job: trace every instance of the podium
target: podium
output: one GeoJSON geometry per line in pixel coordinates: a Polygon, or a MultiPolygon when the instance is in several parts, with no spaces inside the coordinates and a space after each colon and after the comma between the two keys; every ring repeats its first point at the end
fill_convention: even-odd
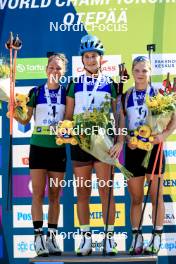
{"type": "Polygon", "coordinates": [[[137,255],[132,256],[127,253],[123,252],[119,252],[116,256],[102,256],[102,253],[94,253],[93,252],[91,256],[76,256],[74,252],[66,252],[59,256],[40,257],[36,257],[34,258],[29,260],[29,263],[32,264],[36,263],[37,264],[53,264],[74,263],[80,263],[78,264],[85,263],[91,263],[93,264],[98,262],[103,263],[109,263],[107,264],[114,263],[121,263],[146,264],[157,264],[158,259],[157,255],[148,256],[144,255],[135,256],[137,255]]]}

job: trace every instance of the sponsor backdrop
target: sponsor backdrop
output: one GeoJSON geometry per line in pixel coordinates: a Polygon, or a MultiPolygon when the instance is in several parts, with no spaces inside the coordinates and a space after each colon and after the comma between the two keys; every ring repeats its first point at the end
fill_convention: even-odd
{"type": "MultiPolygon", "coordinates": [[[[0,52],[5,58],[9,56],[4,44],[9,35],[9,30],[18,33],[23,42],[23,46],[18,54],[16,92],[27,93],[31,87],[44,83],[45,76],[46,56],[47,51],[64,52],[69,60],[66,77],[61,79],[65,86],[69,80],[70,76],[79,76],[83,71],[83,66],[78,55],[79,45],[81,37],[88,33],[96,35],[101,39],[105,47],[106,53],[103,60],[102,71],[118,81],[118,64],[124,61],[130,74],[132,58],[139,54],[147,55],[146,44],[156,43],[156,52],[152,56],[152,83],[155,88],[161,87],[163,79],[169,71],[172,79],[176,74],[176,52],[175,23],[176,0],[38,0],[0,0],[0,52]]],[[[13,204],[12,211],[6,211],[9,135],[8,137],[9,123],[6,117],[7,105],[3,104],[0,110],[0,263],[28,263],[28,258],[35,256],[33,238],[32,222],[30,214],[32,190],[28,167],[29,141],[33,126],[33,119],[28,125],[24,126],[14,122],[13,141],[13,204]]],[[[167,167],[164,183],[164,196],[166,207],[164,234],[159,259],[159,264],[166,263],[174,263],[176,252],[176,232],[175,228],[176,216],[176,197],[175,193],[176,183],[176,136],[174,132],[165,144],[165,151],[167,167]]],[[[79,230],[79,224],[76,212],[76,191],[72,183],[68,185],[63,190],[61,201],[61,213],[58,225],[60,246],[66,251],[73,251],[78,245],[80,237],[79,230]]],[[[131,241],[129,210],[129,197],[123,175],[117,171],[115,177],[114,192],[116,203],[116,217],[115,230],[117,234],[115,239],[119,249],[124,251],[128,249],[131,241]]],[[[93,251],[100,251],[102,247],[102,237],[98,234],[103,231],[102,212],[95,174],[93,173],[93,180],[90,218],[93,231],[93,251]]],[[[151,225],[151,206],[150,201],[147,205],[143,228],[145,235],[145,244],[150,239],[151,225]]],[[[73,173],[70,160],[68,157],[66,181],[73,180],[73,173]]],[[[46,227],[48,206],[47,187],[44,202],[44,227],[46,227]]],[[[125,85],[125,89],[131,86],[133,82],[131,78],[125,85]]],[[[67,152],[70,158],[69,146],[67,152]]]]}

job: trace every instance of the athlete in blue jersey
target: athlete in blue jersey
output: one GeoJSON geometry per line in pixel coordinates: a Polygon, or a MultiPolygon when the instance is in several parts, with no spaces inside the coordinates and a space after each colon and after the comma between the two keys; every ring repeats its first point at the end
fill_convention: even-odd
{"type": "MultiPolygon", "coordinates": [[[[125,146],[125,167],[135,175],[128,182],[128,188],[131,199],[131,204],[130,215],[132,228],[133,238],[131,246],[129,250],[131,254],[141,254],[143,251],[147,254],[158,253],[161,245],[161,236],[163,229],[163,224],[165,212],[163,198],[163,174],[165,170],[165,159],[163,154],[161,183],[158,200],[158,212],[155,230],[153,230],[151,239],[147,247],[143,249],[143,240],[142,231],[141,229],[137,238],[137,242],[134,250],[134,246],[142,210],[142,206],[144,194],[144,187],[145,175],[149,183],[152,171],[159,143],[163,141],[173,132],[176,127],[176,116],[174,115],[166,130],[161,134],[155,136],[153,144],[154,144],[147,169],[142,166],[142,163],[146,154],[146,151],[137,148],[129,142],[129,136],[127,139],[127,143],[125,146]]],[[[141,56],[135,58],[132,65],[132,72],[135,83],[134,87],[131,87],[126,93],[122,102],[124,113],[127,119],[128,131],[132,131],[136,129],[141,125],[145,124],[148,111],[145,101],[146,95],[151,97],[155,95],[153,87],[151,87],[149,83],[151,72],[151,67],[150,62],[147,57],[141,56]]],[[[152,219],[154,224],[154,215],[156,202],[156,198],[159,168],[159,160],[158,160],[153,180],[150,191],[150,195],[152,204],[152,219]]]]}
{"type": "Polygon", "coordinates": [[[50,126],[55,126],[59,121],[63,119],[65,113],[66,95],[66,89],[59,84],[60,77],[65,74],[67,61],[64,55],[60,54],[49,57],[46,72],[48,78],[46,83],[39,87],[34,87],[29,93],[30,100],[28,104],[28,118],[24,121],[19,118],[15,119],[22,124],[27,124],[31,119],[34,112],[35,127],[30,141],[29,165],[33,191],[32,196],[32,215],[35,238],[35,249],[38,256],[60,255],[61,251],[56,240],[57,227],[60,209],[59,201],[60,193],[60,187],[59,182],[63,180],[66,167],[66,153],[65,146],[58,147],[55,142],[56,135],[52,134],[51,135],[50,126]],[[46,178],[48,178],[48,198],[49,202],[48,217],[48,230],[46,240],[42,230],[43,222],[43,212],[42,208],[46,185],[46,178]],[[58,183],[58,187],[51,183],[53,182],[58,183]]]}
{"type": "MultiPolygon", "coordinates": [[[[84,67],[85,73],[75,82],[70,83],[68,88],[66,104],[66,119],[72,120],[74,114],[78,114],[87,111],[91,111],[95,108],[99,108],[101,104],[105,99],[105,95],[108,95],[112,97],[112,109],[114,113],[116,109],[116,91],[113,82],[108,82],[106,77],[101,72],[102,55],[104,54],[104,49],[100,40],[94,36],[87,35],[82,38],[80,48],[80,53],[84,67]]],[[[101,199],[102,205],[103,219],[105,224],[108,199],[108,191],[109,189],[106,183],[110,178],[111,166],[101,162],[90,155],[77,146],[73,146],[71,149],[71,158],[72,158],[75,176],[78,183],[83,182],[82,186],[77,185],[77,212],[82,234],[82,239],[79,247],[77,251],[77,255],[89,255],[92,251],[92,241],[90,227],[90,216],[89,203],[91,192],[91,186],[86,184],[86,183],[91,181],[92,168],[95,169],[98,181],[103,180],[105,181],[105,187],[99,187],[99,191],[101,199]]],[[[110,213],[108,227],[108,237],[106,245],[106,254],[117,254],[117,250],[115,246],[113,232],[114,232],[115,210],[115,203],[114,203],[113,194],[111,198],[110,213]]]]}

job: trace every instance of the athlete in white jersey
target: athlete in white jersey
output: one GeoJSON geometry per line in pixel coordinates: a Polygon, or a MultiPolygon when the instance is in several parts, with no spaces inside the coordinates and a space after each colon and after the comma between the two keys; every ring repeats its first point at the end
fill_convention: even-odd
{"type": "MultiPolygon", "coordinates": [[[[113,83],[107,83],[105,76],[102,75],[101,70],[102,55],[104,54],[104,49],[102,43],[96,36],[87,35],[82,38],[80,48],[80,54],[82,57],[82,61],[84,66],[85,74],[79,78],[77,82],[73,82],[68,86],[66,105],[66,119],[72,120],[74,112],[76,114],[85,112],[86,110],[91,111],[95,108],[98,108],[104,100],[105,95],[108,94],[112,97],[112,109],[115,113],[116,105],[116,92],[113,83]]],[[[77,181],[84,180],[84,186],[77,186],[77,211],[82,235],[82,239],[79,247],[77,251],[77,255],[87,255],[91,253],[92,249],[92,241],[90,227],[90,216],[89,203],[91,192],[91,187],[86,186],[86,182],[90,182],[93,167],[96,171],[96,174],[98,181],[103,180],[107,182],[110,177],[110,172],[111,170],[110,165],[101,162],[82,150],[77,146],[71,148],[71,158],[72,158],[75,176],[77,181]]],[[[113,232],[114,232],[115,210],[115,205],[113,195],[111,201],[108,229],[108,237],[106,245],[106,254],[117,254],[117,250],[115,246],[113,232]]],[[[106,218],[106,213],[108,201],[108,187],[106,183],[104,188],[99,186],[99,191],[101,199],[102,205],[103,219],[105,224],[106,218]]]]}
{"type": "MultiPolygon", "coordinates": [[[[158,253],[161,245],[161,233],[162,235],[164,216],[165,212],[163,198],[163,174],[165,170],[165,159],[163,155],[162,168],[162,172],[160,188],[158,200],[158,212],[155,230],[152,231],[152,236],[148,246],[144,250],[143,245],[142,229],[140,231],[138,236],[137,232],[141,215],[143,199],[144,197],[144,182],[146,177],[149,183],[152,171],[159,143],[164,141],[174,130],[176,127],[176,116],[174,115],[166,130],[161,134],[155,136],[153,144],[154,144],[147,169],[142,166],[142,163],[146,154],[146,151],[137,148],[129,142],[127,137],[127,142],[125,152],[125,167],[135,175],[128,182],[128,188],[131,198],[131,203],[130,216],[132,228],[133,238],[131,246],[129,250],[131,254],[141,254],[143,251],[147,254],[158,253]],[[137,235],[137,244],[135,241],[136,236],[137,235]],[[135,249],[134,248],[135,242],[136,244],[135,249]]],[[[132,65],[132,72],[135,83],[135,86],[129,89],[126,93],[123,101],[124,113],[127,119],[128,131],[132,131],[136,129],[141,125],[145,124],[145,122],[148,112],[145,100],[146,95],[154,96],[154,90],[149,84],[151,72],[151,67],[150,62],[147,57],[141,56],[135,58],[132,65]]],[[[159,159],[157,164],[150,191],[150,195],[152,204],[152,219],[154,225],[154,215],[155,209],[157,188],[159,168],[159,159]]]]}
{"type": "Polygon", "coordinates": [[[35,127],[30,142],[30,146],[29,165],[33,191],[32,196],[32,215],[35,238],[35,249],[38,256],[60,255],[61,251],[56,240],[57,229],[60,207],[59,203],[60,191],[60,187],[57,187],[48,184],[48,197],[49,204],[48,215],[48,230],[46,240],[42,230],[43,222],[43,212],[42,208],[46,185],[46,177],[48,177],[48,182],[49,184],[51,178],[56,182],[58,182],[58,186],[60,181],[63,180],[66,166],[66,155],[65,146],[58,147],[55,142],[55,135],[50,135],[50,126],[55,124],[63,119],[65,113],[66,93],[66,89],[59,84],[60,77],[65,74],[67,60],[63,54],[56,54],[49,57],[46,72],[48,78],[45,84],[39,87],[35,87],[30,91],[29,96],[30,100],[28,104],[28,118],[24,121],[17,117],[16,118],[17,121],[25,125],[30,121],[34,112],[35,127]]]}

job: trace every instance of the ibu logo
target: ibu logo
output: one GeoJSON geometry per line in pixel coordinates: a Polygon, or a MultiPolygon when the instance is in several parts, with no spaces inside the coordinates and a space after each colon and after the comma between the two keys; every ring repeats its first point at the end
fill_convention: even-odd
{"type": "Polygon", "coordinates": [[[26,252],[28,249],[28,244],[22,241],[20,243],[19,242],[17,246],[19,251],[22,252],[26,252]]]}
{"type": "Polygon", "coordinates": [[[34,243],[33,242],[29,243],[22,241],[21,242],[17,244],[18,251],[22,253],[24,253],[28,251],[32,251],[32,253],[35,249],[34,248],[34,243]]]}
{"type": "Polygon", "coordinates": [[[29,131],[30,129],[31,131],[31,123],[25,124],[27,125],[23,125],[19,123],[18,124],[18,130],[23,133],[25,133],[29,131]]]}

